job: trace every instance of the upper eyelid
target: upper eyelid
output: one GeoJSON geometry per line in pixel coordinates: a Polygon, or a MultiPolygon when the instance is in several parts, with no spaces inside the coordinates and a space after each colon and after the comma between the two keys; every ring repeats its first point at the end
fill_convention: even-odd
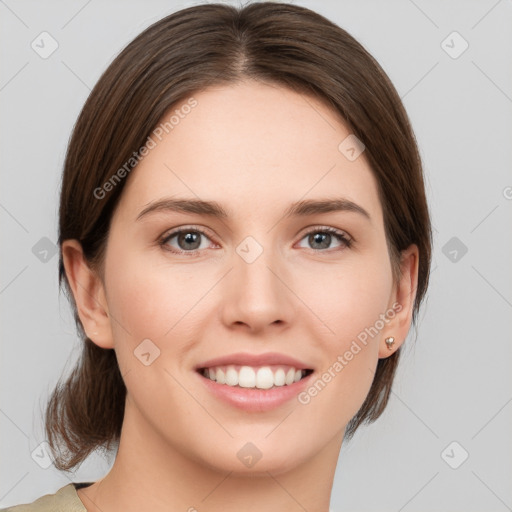
{"type": "Polygon", "coordinates": [[[162,234],[159,238],[165,240],[178,234],[189,231],[192,232],[196,231],[210,238],[211,236],[206,228],[199,226],[186,226],[182,227],[179,227],[168,230],[162,234]]]}

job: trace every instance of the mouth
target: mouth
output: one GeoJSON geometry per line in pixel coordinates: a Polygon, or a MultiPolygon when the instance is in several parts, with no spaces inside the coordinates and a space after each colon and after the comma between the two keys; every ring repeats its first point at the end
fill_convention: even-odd
{"type": "Polygon", "coordinates": [[[249,413],[265,413],[290,403],[306,388],[313,378],[315,370],[307,363],[284,353],[268,352],[259,354],[242,352],[222,356],[199,363],[194,369],[199,380],[207,393],[216,400],[220,401],[227,405],[249,413]]]}
{"type": "Polygon", "coordinates": [[[313,373],[313,369],[307,369],[299,368],[289,365],[270,365],[258,366],[236,365],[232,364],[198,368],[196,371],[204,378],[214,382],[219,385],[237,388],[268,390],[274,388],[290,386],[306,378],[313,373]]]}

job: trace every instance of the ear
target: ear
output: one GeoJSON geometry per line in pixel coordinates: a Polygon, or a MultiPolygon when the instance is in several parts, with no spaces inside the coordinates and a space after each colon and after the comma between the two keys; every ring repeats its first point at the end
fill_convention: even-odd
{"type": "Polygon", "coordinates": [[[385,358],[391,355],[403,344],[409,331],[412,321],[412,315],[416,296],[418,276],[419,252],[417,245],[413,244],[402,252],[400,265],[401,271],[401,277],[398,283],[394,285],[388,310],[386,315],[389,320],[382,331],[382,337],[379,348],[379,358],[385,358]],[[384,340],[390,337],[394,337],[394,342],[390,349],[384,340]]]}
{"type": "Polygon", "coordinates": [[[72,291],[82,325],[88,338],[102,348],[114,348],[113,339],[105,292],[103,284],[97,273],[90,268],[85,259],[81,245],[77,240],[65,240],[62,244],[63,261],[68,281],[72,291]]]}

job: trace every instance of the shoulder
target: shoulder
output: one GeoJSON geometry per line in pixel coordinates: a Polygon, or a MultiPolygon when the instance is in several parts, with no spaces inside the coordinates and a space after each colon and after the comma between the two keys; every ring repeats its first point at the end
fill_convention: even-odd
{"type": "Polygon", "coordinates": [[[0,512],[88,512],[78,496],[76,489],[93,484],[91,483],[71,483],[61,488],[53,494],[47,494],[37,499],[31,503],[17,505],[6,508],[0,509],[0,512]]]}

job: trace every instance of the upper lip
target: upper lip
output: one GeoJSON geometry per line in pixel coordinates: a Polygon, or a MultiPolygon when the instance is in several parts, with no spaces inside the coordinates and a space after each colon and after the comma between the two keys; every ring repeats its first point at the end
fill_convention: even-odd
{"type": "Polygon", "coordinates": [[[297,359],[287,355],[273,352],[269,352],[267,353],[258,354],[242,353],[236,353],[208,360],[196,365],[195,369],[210,368],[219,366],[236,365],[258,367],[268,365],[282,365],[291,366],[298,370],[305,369],[312,369],[310,366],[297,359]]]}

